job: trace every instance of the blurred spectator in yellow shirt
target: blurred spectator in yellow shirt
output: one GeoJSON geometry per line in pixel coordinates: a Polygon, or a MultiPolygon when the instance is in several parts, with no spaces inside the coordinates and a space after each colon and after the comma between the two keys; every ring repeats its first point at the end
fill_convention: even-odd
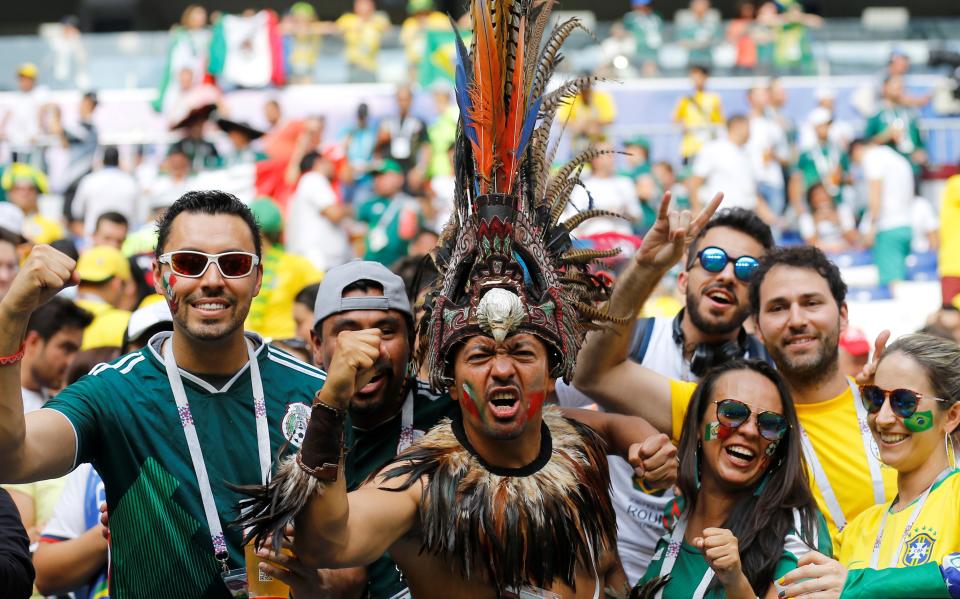
{"type": "Polygon", "coordinates": [[[943,191],[940,212],[940,234],[939,265],[941,279],[943,304],[947,305],[960,297],[960,175],[954,175],[948,179],[943,191]]]}
{"type": "Polygon", "coordinates": [[[117,248],[106,246],[98,246],[87,250],[81,254],[77,263],[77,271],[80,281],[78,288],[76,303],[94,315],[94,320],[84,331],[81,350],[103,347],[121,347],[131,312],[121,308],[129,295],[129,287],[133,286],[130,266],[126,257],[117,248]]]}
{"type": "Polygon", "coordinates": [[[439,30],[450,31],[450,18],[435,9],[433,0],[410,0],[407,5],[407,11],[409,15],[402,23],[400,37],[410,71],[410,81],[416,81],[419,65],[424,56],[426,49],[426,31],[439,30]]]}
{"type": "Polygon", "coordinates": [[[346,47],[345,51],[346,59],[350,69],[349,82],[375,82],[377,77],[377,58],[382,36],[390,27],[389,19],[381,12],[377,12],[374,0],[354,0],[354,10],[340,16],[336,21],[336,25],[342,33],[346,47]]]}
{"type": "Polygon", "coordinates": [[[718,128],[725,122],[722,112],[720,98],[716,94],[705,90],[709,74],[707,67],[700,65],[692,65],[689,69],[689,75],[693,88],[693,93],[681,97],[676,106],[673,118],[674,122],[681,124],[684,131],[684,136],[681,145],[681,155],[685,164],[693,158],[705,142],[713,139],[718,128]]]}
{"type": "Polygon", "coordinates": [[[262,197],[251,203],[250,208],[260,226],[263,245],[263,277],[260,292],[253,300],[245,325],[246,329],[256,332],[267,339],[282,340],[297,337],[297,330],[293,315],[294,303],[297,294],[308,284],[319,282],[323,275],[304,257],[286,253],[280,243],[283,221],[280,211],[275,202],[269,198],[262,197]]]}
{"type": "MultiPolygon", "coordinates": [[[[588,80],[571,102],[565,104],[559,109],[556,118],[559,123],[565,124],[566,128],[573,133],[572,143],[574,152],[579,153],[592,144],[603,141],[606,137],[606,129],[615,121],[617,114],[613,97],[607,92],[593,88],[592,81],[588,80]]],[[[581,77],[590,77],[591,73],[582,73],[581,77]]]]}
{"type": "Polygon", "coordinates": [[[46,244],[66,236],[64,229],[59,223],[39,214],[38,201],[40,194],[48,193],[48,183],[45,174],[41,171],[29,165],[20,163],[12,163],[3,173],[0,184],[6,193],[7,200],[21,209],[25,216],[22,233],[31,243],[46,244]]]}

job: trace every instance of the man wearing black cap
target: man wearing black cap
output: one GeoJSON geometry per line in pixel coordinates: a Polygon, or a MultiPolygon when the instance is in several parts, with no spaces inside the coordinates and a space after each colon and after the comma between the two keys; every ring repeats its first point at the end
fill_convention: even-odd
{"type": "Polygon", "coordinates": [[[249,164],[268,158],[265,154],[251,147],[251,143],[263,136],[264,132],[254,128],[247,123],[220,117],[216,121],[217,126],[226,133],[232,145],[231,151],[223,157],[223,166],[230,166],[238,164],[249,164]]]}

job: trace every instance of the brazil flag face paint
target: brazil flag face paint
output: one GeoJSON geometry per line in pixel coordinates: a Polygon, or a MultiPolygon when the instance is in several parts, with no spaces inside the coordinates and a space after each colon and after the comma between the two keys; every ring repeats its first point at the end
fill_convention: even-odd
{"type": "Polygon", "coordinates": [[[932,411],[918,411],[903,420],[905,427],[912,432],[917,433],[926,431],[933,427],[933,420],[932,411]]]}

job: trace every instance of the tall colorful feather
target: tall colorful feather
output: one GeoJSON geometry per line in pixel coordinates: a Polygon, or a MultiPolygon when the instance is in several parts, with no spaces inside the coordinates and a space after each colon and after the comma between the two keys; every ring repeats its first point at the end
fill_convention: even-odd
{"type": "Polygon", "coordinates": [[[451,19],[451,24],[455,35],[456,45],[455,85],[455,95],[464,123],[464,132],[473,144],[477,143],[477,135],[472,123],[470,116],[472,109],[469,90],[472,83],[472,66],[470,57],[455,22],[451,19]]]}
{"type": "Polygon", "coordinates": [[[524,118],[527,113],[524,109],[525,93],[526,88],[523,69],[517,67],[523,64],[526,17],[522,16],[519,23],[519,33],[515,57],[509,102],[506,117],[502,123],[501,133],[498,137],[501,143],[497,153],[499,161],[503,166],[501,171],[498,175],[498,189],[505,193],[511,193],[516,175],[518,165],[522,155],[519,150],[521,136],[524,129],[524,118]]]}
{"type": "Polygon", "coordinates": [[[473,79],[470,91],[471,108],[468,116],[473,121],[471,125],[476,133],[477,141],[474,147],[474,156],[480,181],[480,193],[489,193],[493,180],[493,171],[495,159],[496,136],[498,128],[494,126],[503,118],[503,91],[502,66],[488,6],[488,0],[475,0],[472,6],[472,14],[475,30],[473,61],[473,79]]]}

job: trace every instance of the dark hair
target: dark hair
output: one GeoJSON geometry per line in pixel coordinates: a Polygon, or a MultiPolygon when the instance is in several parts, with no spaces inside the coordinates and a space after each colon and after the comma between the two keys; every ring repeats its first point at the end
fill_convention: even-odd
{"type": "Polygon", "coordinates": [[[687,69],[688,73],[696,71],[701,73],[709,77],[710,71],[709,67],[704,64],[695,63],[690,65],[689,65],[687,69]]]}
{"type": "Polygon", "coordinates": [[[300,162],[299,167],[301,173],[305,173],[311,171],[316,163],[321,157],[319,153],[315,151],[311,151],[304,155],[300,162]]]}
{"type": "Polygon", "coordinates": [[[710,229],[724,227],[732,229],[750,237],[760,243],[765,250],[770,250],[774,245],[774,240],[770,227],[759,218],[753,211],[738,207],[722,209],[706,224],[690,245],[688,252],[687,269],[691,268],[696,258],[700,243],[710,229]]]}
{"type": "Polygon", "coordinates": [[[114,346],[103,346],[78,352],[71,361],[65,376],[65,385],[70,385],[89,373],[96,365],[103,363],[107,363],[112,361],[121,355],[121,348],[114,346]]]}
{"type": "Polygon", "coordinates": [[[51,247],[68,256],[75,261],[79,259],[79,252],[74,242],[68,238],[61,238],[50,243],[51,247]]]}
{"type": "Polygon", "coordinates": [[[859,137],[852,140],[848,148],[848,153],[852,154],[855,148],[858,147],[868,145],[872,143],[872,139],[865,137],[859,137]]]}
{"type": "Polygon", "coordinates": [[[104,166],[114,167],[119,166],[119,152],[116,146],[106,146],[103,150],[102,162],[104,166]]]}
{"type": "Polygon", "coordinates": [[[812,200],[813,194],[816,190],[821,189],[826,189],[822,182],[818,181],[810,186],[807,190],[805,195],[805,199],[808,207],[812,207],[812,200]]]}
{"type": "Polygon", "coordinates": [[[391,270],[403,279],[408,298],[412,306],[415,302],[422,289],[432,286],[439,276],[439,271],[430,255],[411,255],[400,259],[392,265],[391,270]]]}
{"type": "Polygon", "coordinates": [[[173,222],[177,216],[184,212],[189,213],[199,213],[213,215],[221,214],[237,216],[246,223],[251,233],[255,249],[255,254],[259,257],[262,252],[262,246],[259,228],[248,206],[233,195],[219,190],[207,190],[203,191],[189,191],[182,196],[167,209],[157,226],[158,239],[155,254],[157,258],[162,254],[173,222]]]}
{"type": "Polygon", "coordinates": [[[27,327],[27,332],[34,331],[45,341],[49,341],[57,332],[67,328],[85,329],[93,320],[93,315],[73,302],[64,298],[55,296],[32,312],[28,320],[27,327]]]}
{"type": "Polygon", "coordinates": [[[98,230],[102,221],[107,221],[127,227],[129,227],[129,223],[126,217],[121,213],[113,211],[103,212],[97,219],[95,226],[95,231],[98,230]]]}
{"type": "Polygon", "coordinates": [[[84,93],[82,97],[84,99],[86,99],[91,102],[94,108],[99,104],[97,92],[93,91],[89,91],[84,93]]]}
{"type": "Polygon", "coordinates": [[[146,344],[151,337],[160,332],[173,330],[173,321],[163,320],[152,325],[143,330],[136,338],[131,339],[129,336],[129,328],[124,331],[121,348],[118,348],[120,354],[125,354],[136,350],[131,350],[131,345],[136,344],[141,347],[146,344]]]}
{"type": "Polygon", "coordinates": [[[749,297],[754,316],[758,315],[760,311],[760,288],[764,279],[771,269],[779,265],[808,269],[816,272],[827,281],[832,295],[839,308],[845,301],[847,287],[838,268],[820,249],[813,246],[773,247],[760,261],[760,265],[750,280],[749,297]]]}
{"type": "Polygon", "coordinates": [[[320,286],[320,283],[313,283],[301,289],[295,296],[294,302],[307,306],[310,310],[314,309],[320,286]]]}
{"type": "Polygon", "coordinates": [[[710,370],[701,380],[691,400],[684,418],[678,452],[680,467],[677,483],[686,502],[685,509],[691,514],[699,499],[699,474],[701,467],[701,424],[714,393],[717,382],[722,376],[735,371],[750,371],[760,374],[776,386],[785,416],[790,428],[770,458],[767,471],[751,491],[737,501],[723,525],[737,537],[743,571],[755,593],[764,595],[775,575],[775,568],[782,556],[785,536],[794,528],[794,510],[800,510],[802,530],[796,531],[809,546],[816,548],[814,536],[818,530],[817,513],[802,453],[797,414],[788,388],[780,375],[772,366],[760,360],[735,359],[710,370]]]}

